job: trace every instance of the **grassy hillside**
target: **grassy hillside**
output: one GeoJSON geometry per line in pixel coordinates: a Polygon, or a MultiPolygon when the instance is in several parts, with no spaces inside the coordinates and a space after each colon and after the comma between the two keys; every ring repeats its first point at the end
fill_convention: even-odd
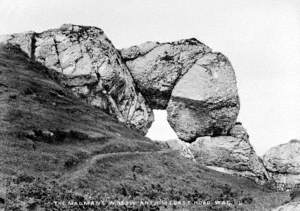
{"type": "Polygon", "coordinates": [[[0,46],[0,182],[0,205],[8,210],[79,210],[128,209],[135,210],[139,208],[149,210],[168,210],[185,207],[190,210],[268,210],[289,199],[288,193],[279,193],[258,185],[246,178],[231,176],[207,169],[199,164],[181,157],[177,152],[169,149],[164,145],[150,140],[142,136],[137,132],[117,122],[113,117],[82,102],[61,86],[58,75],[37,63],[32,62],[19,50],[11,46],[0,46]],[[132,204],[123,205],[109,204],[109,202],[119,202],[124,199],[132,204]],[[96,205],[80,205],[80,202],[102,202],[96,205]],[[136,202],[152,200],[152,206],[136,202]],[[179,205],[170,204],[171,201],[191,204],[179,205]],[[226,202],[228,205],[219,205],[215,202],[226,202]],[[203,201],[211,203],[203,205],[203,201]]]}

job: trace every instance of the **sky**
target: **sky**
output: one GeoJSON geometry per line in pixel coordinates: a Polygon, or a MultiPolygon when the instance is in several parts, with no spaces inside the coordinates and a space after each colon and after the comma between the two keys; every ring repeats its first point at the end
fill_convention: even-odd
{"type": "MultiPolygon", "coordinates": [[[[38,32],[51,28],[56,28],[65,23],[69,23],[96,26],[102,28],[117,48],[127,47],[147,41],[174,41],[179,39],[195,37],[216,51],[220,51],[228,57],[236,72],[241,103],[241,108],[238,119],[244,126],[250,135],[250,141],[260,156],[271,147],[287,142],[291,139],[300,137],[300,0],[172,0],[52,0],[0,0],[0,34],[6,34],[33,30],[38,32]]],[[[176,138],[175,134],[167,123],[165,111],[155,111],[155,121],[147,136],[157,140],[163,140],[176,138]]]]}

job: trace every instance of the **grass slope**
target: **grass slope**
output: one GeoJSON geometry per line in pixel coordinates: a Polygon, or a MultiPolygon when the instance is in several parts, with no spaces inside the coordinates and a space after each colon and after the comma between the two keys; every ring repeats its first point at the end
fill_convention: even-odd
{"type": "Polygon", "coordinates": [[[0,205],[8,210],[101,210],[106,209],[141,210],[165,210],[186,208],[186,210],[268,210],[272,207],[276,207],[289,198],[287,193],[279,193],[258,185],[248,179],[220,173],[206,168],[197,163],[183,158],[175,151],[168,149],[165,145],[154,142],[142,136],[137,132],[119,123],[112,117],[80,101],[60,85],[58,75],[37,63],[32,62],[19,50],[11,46],[0,46],[0,182],[0,205]],[[193,202],[188,205],[168,205],[164,204],[146,205],[140,204],[122,205],[108,204],[107,202],[120,200],[134,201],[151,200],[193,202]],[[91,205],[64,204],[63,202],[78,202],[91,201],[98,202],[103,200],[107,203],[95,206],[91,205]],[[233,204],[229,206],[212,204],[216,201],[226,201],[233,204]],[[198,204],[203,201],[212,202],[206,206],[198,204]]]}

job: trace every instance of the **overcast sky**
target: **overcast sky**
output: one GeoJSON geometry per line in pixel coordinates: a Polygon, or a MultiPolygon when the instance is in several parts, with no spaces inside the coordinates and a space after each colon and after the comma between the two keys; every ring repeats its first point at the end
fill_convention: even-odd
{"type": "MultiPolygon", "coordinates": [[[[67,0],[0,0],[0,34],[4,34],[31,30],[38,31],[58,27],[64,23],[69,23],[98,26],[102,28],[117,48],[126,47],[149,40],[162,41],[172,41],[184,38],[195,37],[215,50],[223,53],[230,59],[236,72],[241,102],[241,109],[239,118],[250,134],[250,141],[260,155],[272,146],[287,142],[293,138],[300,138],[300,0],[292,0],[179,0],[67,0]]],[[[148,135],[155,139],[167,139],[176,137],[166,121],[166,113],[156,112],[156,120],[148,135]]]]}

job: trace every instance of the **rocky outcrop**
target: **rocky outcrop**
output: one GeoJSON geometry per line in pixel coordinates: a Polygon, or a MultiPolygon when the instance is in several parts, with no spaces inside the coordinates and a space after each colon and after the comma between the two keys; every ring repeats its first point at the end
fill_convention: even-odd
{"type": "Polygon", "coordinates": [[[279,186],[284,186],[284,188],[292,188],[298,184],[300,185],[300,140],[292,140],[288,143],[279,145],[274,147],[267,151],[263,158],[264,163],[267,169],[274,180],[279,186]]]}
{"type": "Polygon", "coordinates": [[[183,157],[195,159],[205,165],[216,170],[232,174],[237,174],[249,177],[254,179],[261,183],[265,182],[269,177],[261,161],[250,144],[247,133],[241,125],[235,125],[239,110],[239,99],[236,80],[234,71],[228,59],[220,53],[216,53],[202,43],[195,39],[190,39],[169,43],[147,42],[140,45],[121,50],[121,54],[129,69],[139,89],[142,92],[152,109],[167,109],[169,123],[181,140],[169,140],[167,143],[171,149],[178,150],[183,157]],[[191,144],[183,142],[192,142],[191,144]]]}
{"type": "Polygon", "coordinates": [[[61,74],[61,80],[63,84],[79,97],[91,104],[116,116],[118,120],[139,130],[145,134],[153,121],[153,114],[152,109],[167,109],[169,123],[181,140],[188,142],[194,141],[197,137],[204,136],[226,135],[229,129],[233,126],[239,111],[239,102],[234,71],[228,59],[220,53],[214,53],[210,48],[194,38],[165,43],[149,42],[118,51],[100,28],[66,24],[57,29],[51,29],[40,33],[30,32],[3,36],[0,41],[6,43],[17,45],[32,59],[61,74]]]}
{"type": "Polygon", "coordinates": [[[178,40],[180,41],[165,43],[151,42],[147,42],[140,45],[121,50],[121,54],[127,65],[139,89],[142,93],[151,107],[154,109],[164,109],[166,108],[171,95],[172,90],[176,83],[190,68],[198,58],[211,51],[211,49],[196,39],[192,38],[193,39],[178,40]]]}
{"type": "MultiPolygon", "coordinates": [[[[161,143],[155,143],[134,130],[129,129],[106,113],[94,107],[96,106],[118,117],[122,121],[144,131],[151,120],[151,108],[146,112],[138,104],[127,106],[141,94],[137,90],[128,70],[119,55],[98,28],[66,25],[61,28],[39,33],[28,33],[5,36],[2,41],[8,45],[0,46],[0,200],[0,211],[3,206],[8,210],[18,209],[27,210],[60,210],[65,208],[48,201],[61,201],[65,199],[94,201],[103,197],[113,198],[117,201],[125,199],[140,200],[141,195],[147,200],[172,200],[178,196],[184,200],[205,199],[216,201],[223,199],[230,201],[248,201],[259,204],[250,207],[261,207],[261,202],[251,194],[261,195],[268,194],[273,196],[265,199],[268,208],[275,196],[248,179],[219,173],[203,167],[196,160],[215,170],[247,176],[261,182],[267,177],[248,140],[248,134],[239,124],[231,128],[226,135],[205,137],[198,137],[199,141],[191,144],[180,140],[167,141],[168,147],[161,143]],[[131,119],[124,118],[124,111],[129,108],[133,108],[127,112],[139,114],[131,119]],[[182,159],[175,150],[181,152],[181,155],[193,160],[182,159]],[[18,45],[22,50],[18,49],[13,45],[18,45]],[[95,192],[100,193],[94,197],[95,192]],[[88,49],[94,49],[91,53],[88,49]]],[[[128,60],[147,54],[155,44],[148,43],[143,50],[132,49],[122,54],[128,60]]],[[[174,83],[174,87],[192,70],[190,68],[174,83]]],[[[212,53],[207,53],[197,59],[197,61],[212,53]]],[[[276,206],[282,203],[281,201],[271,205],[276,206]]],[[[221,103],[220,107],[231,105],[221,103]]],[[[224,121],[217,114],[218,121],[224,121]]],[[[142,104],[147,108],[147,101],[142,104]]]]}
{"type": "Polygon", "coordinates": [[[116,116],[118,120],[134,127],[141,131],[145,134],[153,121],[153,114],[151,109],[147,106],[141,93],[137,92],[131,75],[118,52],[110,41],[101,29],[94,27],[89,27],[66,24],[58,29],[53,29],[40,33],[29,32],[31,33],[9,35],[2,38],[2,42],[17,45],[34,60],[39,62],[49,68],[63,74],[62,80],[66,87],[70,88],[75,94],[95,106],[107,111],[116,116]]]}
{"type": "MultiPolygon", "coordinates": [[[[57,72],[61,84],[87,103],[97,107],[117,117],[119,121],[134,127],[145,134],[153,121],[153,114],[152,109],[167,109],[168,121],[180,140],[167,141],[169,148],[179,151],[182,156],[194,160],[194,158],[212,168],[230,173],[234,173],[263,180],[269,177],[249,142],[247,133],[241,125],[235,123],[239,110],[239,100],[235,75],[234,71],[228,59],[220,53],[213,52],[210,48],[194,38],[165,43],[149,42],[118,51],[100,28],[67,24],[57,29],[52,29],[39,33],[32,32],[3,36],[0,41],[7,44],[18,45],[28,57],[57,72]]],[[[57,137],[57,130],[42,130],[30,131],[25,135],[32,139],[43,139],[51,141],[57,137]]],[[[59,131],[66,137],[70,136],[70,131],[59,131]]]]}
{"type": "Polygon", "coordinates": [[[194,155],[195,159],[199,162],[212,169],[226,173],[240,175],[254,179],[259,183],[263,183],[267,181],[269,177],[260,158],[256,154],[254,150],[249,141],[249,137],[245,129],[240,124],[236,124],[229,132],[229,135],[225,136],[209,137],[200,137],[196,139],[196,141],[190,144],[190,148],[194,155]]]}
{"type": "MultiPolygon", "coordinates": [[[[118,120],[136,128],[145,134],[153,121],[152,109],[167,109],[169,123],[181,140],[167,141],[168,146],[172,149],[178,150],[183,156],[194,160],[194,156],[207,166],[230,173],[234,173],[262,180],[268,178],[264,168],[249,142],[247,132],[239,125],[234,126],[239,110],[239,99],[234,71],[228,59],[220,53],[215,53],[208,47],[194,38],[165,43],[149,42],[118,51],[100,28],[72,25],[67,24],[57,29],[53,29],[38,33],[32,32],[10,35],[2,38],[2,41],[13,45],[18,45],[30,58],[59,73],[59,79],[63,85],[73,91],[75,95],[89,103],[116,116],[118,120]],[[193,142],[191,145],[185,142],[193,142]]],[[[30,131],[26,135],[32,139],[54,140],[57,135],[55,130],[30,131]]],[[[69,136],[69,131],[63,131],[64,136],[69,136]]]]}
{"type": "Polygon", "coordinates": [[[249,136],[247,132],[240,123],[236,123],[227,136],[218,136],[214,137],[208,136],[197,138],[195,142],[189,143],[176,139],[166,141],[168,147],[174,150],[179,151],[181,156],[197,162],[209,168],[223,173],[243,176],[255,180],[258,184],[263,184],[271,180],[268,172],[267,172],[261,159],[256,154],[249,141],[249,136]]]}
{"type": "Polygon", "coordinates": [[[168,121],[180,139],[189,142],[194,141],[197,137],[204,136],[209,136],[226,135],[228,131],[234,124],[238,115],[239,109],[239,100],[234,70],[226,57],[219,53],[209,53],[197,60],[197,61],[191,68],[178,82],[173,89],[170,101],[167,108],[168,116],[168,121]]]}
{"type": "Polygon", "coordinates": [[[239,110],[239,100],[234,70],[226,57],[220,53],[213,53],[210,48],[195,39],[188,39],[170,43],[148,42],[138,46],[134,46],[127,49],[122,49],[121,54],[127,65],[139,89],[142,92],[150,106],[154,109],[162,109],[166,108],[168,113],[168,121],[180,139],[189,142],[193,142],[198,136],[226,135],[228,131],[235,123],[239,110]]]}

